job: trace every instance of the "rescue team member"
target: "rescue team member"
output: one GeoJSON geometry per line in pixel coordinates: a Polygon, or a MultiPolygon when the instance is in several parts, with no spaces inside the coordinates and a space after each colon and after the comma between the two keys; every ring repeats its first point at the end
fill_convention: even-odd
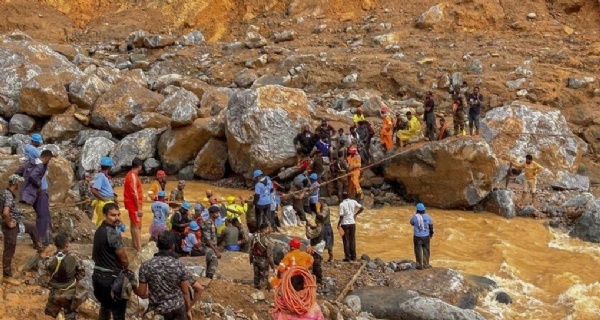
{"type": "Polygon", "coordinates": [[[150,187],[148,191],[148,196],[151,201],[155,200],[157,196],[159,191],[165,191],[166,193],[166,180],[167,176],[164,170],[159,170],[156,175],[156,179],[152,182],[150,187]]]}
{"type": "Polygon", "coordinates": [[[272,242],[266,235],[270,233],[269,225],[264,221],[259,228],[259,231],[253,235],[250,241],[250,246],[251,250],[249,256],[249,262],[253,265],[254,275],[254,287],[257,289],[270,289],[269,284],[268,275],[269,269],[276,270],[273,257],[273,248],[274,246],[272,242]]]}
{"type": "Polygon", "coordinates": [[[473,128],[475,126],[475,135],[479,135],[480,129],[480,124],[481,104],[484,100],[483,95],[479,93],[480,89],[478,86],[475,86],[471,95],[470,94],[468,99],[469,111],[468,116],[470,135],[474,135],[473,128]]]}
{"type": "Polygon", "coordinates": [[[95,209],[96,219],[96,226],[99,227],[103,222],[103,209],[106,204],[110,203],[114,203],[118,205],[117,195],[113,192],[113,187],[109,173],[113,165],[112,159],[108,157],[102,157],[100,163],[101,169],[95,176],[91,191],[95,198],[92,203],[95,209]]]}
{"type": "Polygon", "coordinates": [[[412,138],[417,136],[421,134],[421,125],[417,117],[412,116],[412,114],[410,111],[405,114],[408,120],[408,130],[399,130],[397,133],[397,137],[400,142],[400,147],[402,148],[405,142],[409,141],[412,138]]]}
{"type": "Polygon", "coordinates": [[[139,172],[142,168],[143,164],[142,160],[138,158],[134,158],[132,162],[132,167],[125,177],[124,184],[124,204],[129,216],[130,222],[130,227],[132,239],[132,245],[135,250],[140,251],[141,249],[141,232],[143,211],[143,193],[142,184],[139,177],[139,172]]]}
{"type": "Polygon", "coordinates": [[[440,127],[439,132],[437,137],[438,141],[442,140],[449,137],[450,136],[449,129],[444,118],[441,118],[440,121],[440,127]]]}
{"type": "Polygon", "coordinates": [[[14,279],[11,266],[13,257],[16,251],[17,237],[21,229],[30,235],[34,246],[42,258],[44,249],[35,226],[29,223],[24,222],[25,216],[24,212],[16,208],[15,192],[19,190],[19,185],[25,180],[20,176],[13,173],[8,180],[8,186],[0,195],[0,206],[2,209],[2,231],[4,240],[3,243],[3,254],[2,258],[3,272],[3,278],[2,282],[16,287],[22,283],[14,279]]]}
{"type": "Polygon", "coordinates": [[[356,147],[357,146],[351,146],[348,151],[348,155],[347,159],[348,167],[350,173],[348,177],[348,181],[349,187],[348,193],[352,198],[357,197],[358,199],[362,199],[363,195],[362,189],[360,185],[360,180],[361,158],[356,147]]]}
{"type": "Polygon", "coordinates": [[[171,201],[183,202],[185,201],[184,196],[184,190],[186,182],[183,180],[179,180],[177,187],[177,188],[171,191],[169,199],[171,201]]]}
{"type": "Polygon", "coordinates": [[[313,215],[316,215],[318,211],[317,208],[317,204],[319,201],[319,195],[320,191],[318,179],[318,175],[315,173],[311,173],[309,177],[310,179],[311,184],[309,200],[310,210],[313,215]]]}
{"type": "Polygon", "coordinates": [[[299,164],[301,160],[309,155],[314,146],[316,138],[314,134],[310,132],[310,125],[304,125],[301,132],[294,138],[293,142],[297,151],[297,161],[299,164]]]}
{"type": "Polygon", "coordinates": [[[45,258],[39,261],[38,266],[38,271],[36,279],[39,285],[50,290],[49,297],[45,309],[45,314],[56,319],[62,309],[64,312],[64,320],[75,320],[77,317],[77,308],[86,300],[87,295],[76,296],[77,283],[85,277],[85,270],[82,260],[75,255],[70,254],[68,250],[69,244],[69,237],[65,234],[60,234],[53,240],[57,250],[54,256],[45,258]]]}
{"type": "Polygon", "coordinates": [[[525,180],[524,189],[520,200],[518,205],[523,206],[526,197],[528,193],[531,193],[531,205],[533,205],[536,191],[537,181],[537,176],[543,171],[543,167],[533,160],[532,155],[528,154],[526,156],[526,161],[523,165],[523,163],[516,164],[511,161],[511,165],[518,169],[523,169],[525,172],[525,180]]]}
{"type": "Polygon", "coordinates": [[[267,215],[269,215],[271,200],[271,194],[273,186],[269,178],[265,176],[261,170],[254,170],[253,176],[256,182],[255,187],[254,202],[255,208],[256,222],[256,226],[260,226],[265,219],[267,219],[267,215]]]}
{"type": "Polygon", "coordinates": [[[283,274],[293,266],[301,266],[309,269],[313,266],[314,259],[311,255],[306,252],[300,250],[301,246],[301,241],[297,238],[291,239],[289,244],[290,250],[284,257],[277,268],[277,278],[275,278],[271,281],[271,285],[274,287],[278,285],[283,274]]]}
{"type": "Polygon", "coordinates": [[[362,107],[357,107],[355,113],[353,116],[353,121],[355,126],[357,126],[359,122],[364,121],[365,121],[365,116],[364,116],[362,107]]]}
{"type": "Polygon", "coordinates": [[[163,231],[167,230],[167,217],[169,216],[170,210],[169,206],[165,202],[165,197],[166,195],[164,191],[159,191],[158,194],[157,200],[153,202],[151,206],[151,210],[153,214],[153,221],[150,227],[149,234],[150,232],[150,241],[156,241],[159,234],[163,231]]]}
{"type": "Polygon", "coordinates": [[[424,118],[426,126],[426,135],[430,141],[436,141],[436,130],[435,115],[434,111],[435,105],[433,98],[433,94],[430,90],[426,94],[424,107],[425,106],[424,118]]]}
{"type": "Polygon", "coordinates": [[[246,213],[248,209],[248,205],[244,203],[244,200],[240,197],[239,199],[241,204],[244,204],[239,206],[236,202],[236,198],[233,196],[229,196],[226,198],[227,204],[227,218],[230,219],[239,218],[246,213]]]}
{"type": "Polygon", "coordinates": [[[331,216],[329,208],[325,201],[319,200],[320,205],[320,209],[319,216],[323,216],[323,230],[324,234],[323,234],[325,242],[325,247],[328,251],[328,262],[333,262],[333,255],[334,235],[333,230],[331,224],[331,216]]]}
{"type": "Polygon", "coordinates": [[[205,250],[206,260],[206,277],[212,279],[213,279],[217,269],[218,265],[218,261],[221,257],[220,251],[217,246],[217,240],[216,219],[220,217],[220,209],[214,205],[209,208],[210,219],[204,222],[201,229],[202,234],[201,234],[203,249],[205,250]]]}
{"type": "Polygon", "coordinates": [[[191,221],[184,231],[184,239],[181,244],[182,250],[184,255],[189,256],[201,256],[205,254],[202,250],[201,234],[199,225],[195,221],[191,221]]]}
{"type": "MultiPolygon", "coordinates": [[[[171,218],[171,231],[178,236],[179,242],[178,240],[179,245],[184,238],[185,236],[185,229],[189,224],[191,220],[188,213],[191,207],[188,202],[184,202],[179,209],[174,212],[171,218]]],[[[176,246],[176,252],[181,253],[181,246],[176,246]]]]}
{"type": "Polygon", "coordinates": [[[323,258],[323,255],[326,244],[324,239],[323,216],[317,214],[315,219],[316,225],[312,226],[308,224],[306,226],[306,236],[310,241],[310,247],[308,251],[313,257],[313,262],[312,271],[316,278],[317,282],[317,289],[318,293],[323,292],[322,270],[321,266],[323,258]]]}
{"type": "Polygon", "coordinates": [[[324,136],[333,137],[336,133],[335,129],[330,125],[328,124],[328,120],[324,117],[321,122],[321,125],[316,128],[315,130],[315,134],[317,138],[320,138],[324,136]]]}
{"type": "Polygon", "coordinates": [[[433,228],[433,220],[429,215],[425,213],[425,206],[421,202],[416,205],[416,214],[411,218],[410,223],[413,227],[414,231],[414,235],[413,239],[415,256],[417,265],[416,268],[420,270],[431,268],[430,261],[430,240],[433,236],[434,233],[433,228]]]}
{"type": "Polygon", "coordinates": [[[382,126],[380,133],[380,141],[382,145],[386,151],[393,149],[393,138],[392,133],[393,135],[394,122],[392,118],[389,114],[389,109],[386,107],[382,107],[380,112],[382,117],[383,117],[382,126]]]}
{"type": "Polygon", "coordinates": [[[343,193],[342,198],[343,199],[339,206],[339,218],[337,227],[341,234],[344,248],[344,262],[352,261],[356,261],[356,243],[355,234],[356,232],[355,217],[364,211],[364,207],[354,200],[349,198],[348,193],[343,193]],[[358,211],[355,210],[359,207],[358,211]]]}

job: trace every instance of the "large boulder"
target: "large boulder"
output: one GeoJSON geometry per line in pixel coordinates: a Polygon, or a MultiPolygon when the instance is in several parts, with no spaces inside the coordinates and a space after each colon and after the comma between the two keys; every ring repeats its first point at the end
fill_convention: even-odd
{"type": "Polygon", "coordinates": [[[454,270],[443,268],[432,268],[425,270],[413,270],[398,272],[391,276],[389,286],[393,288],[399,288],[416,291],[421,295],[440,299],[447,303],[463,308],[473,309],[477,300],[477,293],[471,285],[466,277],[454,270]]]}
{"type": "Polygon", "coordinates": [[[115,145],[113,141],[107,138],[103,137],[93,137],[86,140],[80,155],[79,169],[82,171],[96,171],[100,169],[100,161],[103,156],[108,156],[113,149],[115,145]]]}
{"type": "Polygon", "coordinates": [[[228,153],[227,142],[213,138],[211,138],[204,146],[197,155],[194,162],[194,174],[202,179],[215,181],[221,179],[225,176],[228,153]]]}
{"type": "Polygon", "coordinates": [[[585,241],[597,243],[600,243],[600,200],[596,200],[588,206],[583,214],[577,221],[573,230],[571,231],[570,236],[579,238],[585,241]]]}
{"type": "Polygon", "coordinates": [[[68,97],[70,102],[77,105],[80,109],[90,110],[92,109],[97,99],[111,87],[107,84],[95,74],[85,75],[74,80],[69,87],[68,97]]]}
{"type": "Polygon", "coordinates": [[[475,311],[462,309],[458,307],[450,305],[439,299],[424,297],[416,297],[401,304],[398,308],[402,310],[395,319],[400,320],[485,320],[484,317],[475,311]]]}
{"type": "Polygon", "coordinates": [[[135,126],[139,128],[155,128],[160,129],[169,127],[171,120],[170,118],[155,112],[143,112],[136,115],[131,122],[135,126]]]}
{"type": "Polygon", "coordinates": [[[508,219],[516,217],[516,209],[515,205],[513,201],[514,192],[512,190],[502,189],[497,189],[490,192],[488,196],[483,202],[483,206],[486,211],[494,213],[508,219]]]}
{"type": "Polygon", "coordinates": [[[0,41],[0,70],[3,70],[0,74],[0,116],[9,117],[18,112],[21,93],[21,89],[27,85],[32,79],[43,74],[46,77],[56,77],[56,79],[70,79],[84,74],[75,65],[70,62],[62,55],[54,51],[47,46],[33,41],[15,41],[5,38],[0,41]]]}
{"type": "Polygon", "coordinates": [[[55,115],[46,123],[41,131],[41,134],[44,138],[45,142],[58,143],[76,138],[82,130],[86,129],[73,115],[69,114],[63,114],[61,115],[55,115]]]}
{"type": "Polygon", "coordinates": [[[221,91],[216,89],[205,91],[205,92],[201,99],[200,103],[201,109],[200,108],[202,115],[206,114],[212,116],[216,116],[220,114],[222,110],[226,110],[229,100],[229,96],[221,91]]]}
{"type": "Polygon", "coordinates": [[[162,134],[158,143],[158,154],[164,170],[169,174],[173,174],[184,167],[188,162],[192,160],[206,143],[210,140],[211,136],[207,126],[210,119],[206,118],[197,119],[189,126],[178,128],[171,128],[162,134]]]}
{"type": "Polygon", "coordinates": [[[197,118],[198,108],[200,104],[200,99],[192,92],[181,88],[179,88],[168,96],[158,107],[155,111],[171,119],[171,126],[175,128],[189,125],[197,118]]]}
{"type": "Polygon", "coordinates": [[[302,126],[309,123],[310,115],[308,109],[309,103],[305,94],[302,90],[287,88],[279,86],[266,86],[253,90],[244,90],[232,95],[226,113],[226,132],[230,165],[235,173],[247,174],[256,169],[260,169],[267,174],[273,174],[282,167],[294,165],[296,152],[293,141],[302,126]]]}
{"type": "Polygon", "coordinates": [[[93,242],[94,232],[94,224],[84,212],[75,207],[67,207],[65,208],[52,209],[52,223],[54,232],[67,234],[72,241],[80,244],[89,244],[93,242]]]}
{"type": "Polygon", "coordinates": [[[115,146],[110,155],[114,163],[112,169],[112,173],[117,173],[130,166],[135,157],[144,160],[154,157],[157,149],[158,137],[161,132],[157,129],[152,128],[148,128],[129,135],[124,138],[115,146]]]}
{"type": "Polygon", "coordinates": [[[78,134],[75,139],[74,143],[78,146],[83,146],[86,142],[88,140],[92,138],[99,137],[103,137],[107,139],[112,139],[112,135],[109,131],[101,130],[83,130],[78,133],[78,134]]]}
{"type": "Polygon", "coordinates": [[[126,135],[142,129],[133,124],[132,121],[135,116],[143,112],[153,112],[163,100],[163,96],[144,87],[135,82],[129,81],[125,81],[115,86],[99,97],[94,106],[90,123],[96,128],[110,131],[114,134],[119,135],[126,135]]]}
{"type": "Polygon", "coordinates": [[[15,134],[27,134],[33,131],[35,127],[35,119],[27,115],[21,114],[16,114],[10,119],[9,126],[9,132],[15,134]]]}
{"type": "Polygon", "coordinates": [[[491,144],[496,155],[503,155],[502,160],[509,162],[508,155],[515,155],[517,161],[522,162],[527,154],[531,154],[538,163],[552,171],[557,170],[563,170],[571,172],[576,172],[587,145],[572,133],[565,118],[559,110],[541,105],[532,105],[519,102],[513,102],[509,105],[495,108],[487,112],[481,123],[482,137],[491,144]]]}
{"type": "Polygon", "coordinates": [[[556,179],[551,182],[551,187],[556,190],[567,190],[588,191],[590,187],[590,179],[586,176],[581,175],[568,172],[559,172],[556,179]]]}
{"type": "Polygon", "coordinates": [[[19,111],[32,116],[45,117],[63,113],[70,105],[67,92],[65,88],[65,84],[69,83],[70,79],[66,79],[61,76],[69,77],[69,73],[65,73],[58,76],[47,74],[40,75],[33,78],[22,88],[19,100],[19,111]]]}
{"type": "Polygon", "coordinates": [[[366,287],[352,291],[352,295],[359,297],[362,311],[368,312],[380,319],[398,319],[401,311],[399,307],[401,304],[420,295],[416,292],[400,288],[382,287],[366,287]]]}
{"type": "Polygon", "coordinates": [[[351,92],[345,97],[334,102],[334,109],[341,111],[346,110],[354,111],[355,108],[361,107],[366,117],[379,117],[381,108],[388,105],[385,100],[382,99],[382,94],[376,90],[368,89],[362,89],[360,90],[351,92]]]}
{"type": "Polygon", "coordinates": [[[492,188],[493,180],[498,163],[492,149],[486,141],[478,137],[456,137],[426,144],[420,147],[414,147],[391,159],[390,165],[385,168],[385,178],[400,183],[405,187],[407,195],[416,196],[427,205],[442,208],[461,208],[474,206],[486,197],[492,188]]]}

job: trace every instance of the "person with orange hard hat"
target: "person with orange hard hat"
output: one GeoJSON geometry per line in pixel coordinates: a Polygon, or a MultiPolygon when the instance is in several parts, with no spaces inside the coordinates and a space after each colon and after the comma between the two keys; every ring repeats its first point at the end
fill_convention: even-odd
{"type": "Polygon", "coordinates": [[[358,154],[358,150],[356,146],[351,146],[348,150],[347,162],[350,174],[348,178],[349,182],[349,188],[348,193],[353,199],[356,195],[360,199],[362,199],[362,189],[360,185],[361,156],[358,154]]]}
{"type": "Polygon", "coordinates": [[[381,144],[387,152],[393,148],[393,135],[392,137],[393,132],[394,122],[392,118],[389,114],[389,110],[386,106],[382,107],[380,112],[383,119],[382,127],[380,133],[380,140],[381,144]]]}
{"type": "Polygon", "coordinates": [[[166,180],[167,176],[164,170],[159,170],[156,175],[156,179],[152,182],[150,187],[148,191],[148,196],[150,200],[155,201],[157,198],[159,190],[160,191],[165,191],[166,189],[166,180]]]}

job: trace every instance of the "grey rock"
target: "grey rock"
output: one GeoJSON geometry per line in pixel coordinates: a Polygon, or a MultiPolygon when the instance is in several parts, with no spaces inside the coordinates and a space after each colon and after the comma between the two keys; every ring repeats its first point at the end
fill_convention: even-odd
{"type": "Polygon", "coordinates": [[[577,195],[573,197],[568,199],[564,202],[562,203],[562,207],[566,208],[571,207],[581,207],[579,208],[587,207],[590,203],[591,202],[595,200],[593,195],[590,193],[582,193],[584,194],[577,195]]]}
{"type": "Polygon", "coordinates": [[[55,144],[44,144],[40,149],[40,151],[49,150],[50,150],[55,157],[63,156],[63,154],[60,148],[60,147],[55,144]]]}
{"type": "Polygon", "coordinates": [[[360,260],[365,261],[371,261],[371,258],[366,254],[362,254],[360,260]]]}
{"type": "Polygon", "coordinates": [[[467,67],[469,73],[477,74],[481,74],[483,71],[483,66],[481,60],[477,59],[474,59],[470,61],[467,67]]]}
{"type": "Polygon", "coordinates": [[[400,288],[380,287],[365,287],[353,291],[351,295],[358,297],[362,311],[368,312],[380,319],[397,319],[398,315],[401,310],[399,306],[403,303],[418,296],[418,293],[400,288]]]}
{"type": "Polygon", "coordinates": [[[571,78],[568,78],[568,87],[574,89],[578,89],[585,88],[588,86],[588,82],[587,82],[583,79],[578,79],[573,77],[569,77],[571,78]]]}
{"type": "Polygon", "coordinates": [[[322,24],[317,26],[313,29],[312,33],[316,34],[320,34],[321,33],[325,30],[326,30],[327,26],[326,24],[322,24]]]}
{"type": "Polygon", "coordinates": [[[248,68],[256,69],[265,67],[267,65],[268,59],[268,55],[264,54],[263,54],[257,58],[253,59],[250,59],[246,61],[245,66],[248,68]]]}
{"type": "Polygon", "coordinates": [[[12,154],[11,142],[11,138],[13,137],[4,136],[0,136],[0,148],[7,148],[11,150],[8,154],[12,154]]]}
{"type": "Polygon", "coordinates": [[[41,133],[45,141],[52,142],[61,142],[71,140],[75,138],[85,128],[73,115],[67,114],[63,114],[61,115],[55,115],[46,123],[41,131],[41,133]]]}
{"type": "Polygon", "coordinates": [[[223,50],[229,51],[232,50],[237,50],[241,49],[245,47],[245,44],[241,42],[236,42],[238,41],[227,44],[223,46],[223,50]]]}
{"type": "Polygon", "coordinates": [[[98,171],[100,168],[100,161],[103,156],[108,156],[113,149],[115,145],[115,143],[107,138],[103,137],[93,137],[86,140],[83,147],[80,157],[79,167],[81,176],[82,171],[89,171],[87,172],[98,171]]]}
{"type": "Polygon", "coordinates": [[[577,221],[574,228],[570,233],[570,237],[576,237],[584,241],[596,243],[600,243],[600,200],[596,200],[590,204],[582,215],[577,221]]]}
{"type": "Polygon", "coordinates": [[[179,170],[179,171],[177,175],[178,180],[193,180],[194,178],[194,167],[193,165],[189,165],[179,170]]]}
{"type": "Polygon", "coordinates": [[[258,33],[259,28],[253,25],[250,25],[246,33],[245,40],[245,44],[248,48],[252,49],[259,48],[263,47],[267,45],[267,40],[262,36],[258,33]]]}
{"type": "Polygon", "coordinates": [[[485,320],[485,318],[475,311],[462,309],[448,304],[439,299],[423,297],[415,297],[399,305],[400,311],[397,318],[393,319],[404,320],[485,320]]]}
{"type": "Polygon", "coordinates": [[[0,136],[8,134],[9,130],[9,122],[4,119],[0,117],[0,136]]]}
{"type": "Polygon", "coordinates": [[[157,107],[156,111],[165,116],[171,118],[171,126],[175,128],[185,126],[191,124],[197,117],[198,107],[200,104],[200,99],[192,92],[179,87],[178,89],[171,94],[157,107]]]}
{"type": "Polygon", "coordinates": [[[253,71],[249,69],[244,69],[236,76],[234,82],[235,80],[236,85],[241,88],[247,88],[251,86],[258,78],[258,75],[253,71]]]}
{"type": "Polygon", "coordinates": [[[515,206],[513,202],[514,193],[512,190],[498,189],[490,192],[490,193],[483,203],[484,208],[486,211],[494,213],[508,219],[514,218],[516,215],[516,210],[515,206]]]}
{"type": "Polygon", "coordinates": [[[31,143],[31,141],[30,136],[22,134],[13,134],[15,135],[11,136],[9,141],[11,149],[12,149],[14,153],[19,154],[23,154],[24,152],[24,148],[25,144],[27,144],[31,143]]]}
{"type": "Polygon", "coordinates": [[[535,216],[537,209],[534,207],[530,205],[527,205],[519,210],[518,215],[518,216],[523,217],[531,217],[535,216]]]}
{"type": "Polygon", "coordinates": [[[279,76],[269,75],[264,75],[256,79],[252,84],[251,89],[255,89],[261,87],[269,85],[276,85],[283,86],[289,78],[279,76]]]}
{"type": "Polygon", "coordinates": [[[161,164],[157,159],[153,158],[149,158],[144,161],[144,172],[148,175],[153,175],[158,171],[161,166],[161,164]]]}
{"type": "Polygon", "coordinates": [[[129,135],[122,139],[114,148],[111,152],[110,155],[114,163],[111,172],[115,174],[131,166],[133,160],[136,158],[143,160],[154,157],[156,153],[159,134],[162,132],[157,129],[148,128],[129,135]]]}
{"type": "Polygon", "coordinates": [[[35,127],[35,119],[27,115],[21,114],[16,114],[10,119],[9,124],[9,132],[15,134],[27,134],[33,131],[35,127]]]}
{"type": "Polygon", "coordinates": [[[284,31],[280,33],[278,32],[277,32],[274,34],[275,42],[276,43],[288,41],[291,41],[295,39],[296,33],[293,31],[291,31],[287,30],[289,31],[284,31]]]}
{"type": "Polygon", "coordinates": [[[74,80],[69,86],[69,93],[68,91],[69,102],[76,104],[80,109],[91,110],[97,99],[111,87],[103,81],[97,75],[91,74],[93,75],[85,75],[74,80]]]}
{"type": "Polygon", "coordinates": [[[444,21],[445,15],[443,9],[443,5],[439,4],[429,8],[429,9],[419,16],[419,17],[416,21],[416,27],[422,29],[428,29],[440,24],[444,21]]]}
{"type": "Polygon", "coordinates": [[[357,73],[353,73],[344,77],[342,81],[344,83],[354,83],[358,81],[358,75],[357,73]]]}
{"type": "Polygon", "coordinates": [[[362,90],[352,91],[343,98],[336,100],[332,104],[334,109],[338,111],[349,110],[353,112],[356,108],[361,107],[366,117],[379,117],[380,111],[382,107],[389,107],[386,101],[382,98],[382,94],[376,90],[366,89],[360,89],[362,90]]]}
{"type": "Polygon", "coordinates": [[[152,49],[157,49],[162,48],[173,45],[175,41],[174,39],[168,36],[156,35],[152,35],[154,36],[145,36],[143,39],[143,45],[145,48],[152,49]]]}
{"type": "Polygon", "coordinates": [[[184,35],[177,40],[177,44],[188,46],[198,45],[204,43],[205,39],[201,31],[197,30],[191,32],[184,35]]]}
{"type": "Polygon", "coordinates": [[[377,269],[378,265],[376,263],[372,262],[368,262],[366,268],[367,266],[367,268],[372,270],[377,269]]]}
{"type": "Polygon", "coordinates": [[[551,187],[555,190],[569,190],[588,191],[590,186],[590,179],[586,176],[584,176],[568,172],[560,172],[558,180],[556,180],[551,183],[551,187]]]}
{"type": "Polygon", "coordinates": [[[496,301],[503,304],[510,304],[513,302],[512,299],[506,292],[501,291],[496,293],[495,298],[496,301]]]}
{"type": "Polygon", "coordinates": [[[80,131],[75,139],[74,143],[78,146],[83,146],[87,140],[97,137],[103,137],[107,139],[112,139],[112,135],[109,131],[101,130],[84,130],[80,131]]]}
{"type": "Polygon", "coordinates": [[[505,163],[501,163],[498,167],[495,174],[493,182],[496,184],[503,182],[504,182],[504,186],[506,184],[506,180],[505,180],[508,173],[509,168],[509,164],[505,163]]]}
{"type": "Polygon", "coordinates": [[[143,46],[144,39],[148,34],[146,31],[142,30],[138,30],[133,32],[132,32],[126,37],[125,41],[130,48],[142,48],[143,46]]]}
{"type": "Polygon", "coordinates": [[[349,307],[355,313],[360,313],[361,311],[361,300],[358,296],[354,295],[349,295],[344,298],[343,303],[349,307]]]}
{"type": "Polygon", "coordinates": [[[523,85],[526,81],[526,79],[524,78],[519,78],[519,79],[508,81],[505,84],[505,86],[510,89],[517,89],[523,85]]]}
{"type": "Polygon", "coordinates": [[[462,74],[461,72],[453,72],[451,76],[451,84],[456,85],[462,85],[463,81],[462,74]]]}

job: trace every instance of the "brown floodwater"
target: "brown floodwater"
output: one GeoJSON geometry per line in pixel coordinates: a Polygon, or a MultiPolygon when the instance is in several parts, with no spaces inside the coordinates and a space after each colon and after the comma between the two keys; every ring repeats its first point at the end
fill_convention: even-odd
{"type": "MultiPolygon", "coordinates": [[[[477,310],[489,319],[536,320],[540,319],[559,320],[587,320],[600,319],[600,246],[570,238],[564,234],[546,227],[543,220],[518,218],[507,220],[493,214],[430,209],[436,231],[432,243],[431,265],[450,268],[467,273],[487,276],[497,282],[501,289],[510,294],[514,302],[510,306],[495,303],[492,293],[480,300],[477,310]]],[[[412,207],[386,207],[375,210],[367,210],[357,218],[357,252],[359,256],[365,252],[372,258],[378,257],[386,261],[408,258],[414,259],[412,244],[412,227],[408,222],[414,212],[412,207]]],[[[200,182],[188,182],[185,190],[187,199],[204,198],[205,190],[212,189],[217,198],[230,196],[250,196],[252,192],[243,190],[219,188],[200,182]]],[[[148,228],[152,220],[148,202],[145,206],[145,214],[143,220],[143,239],[149,238],[148,228]]],[[[336,235],[334,254],[339,259],[343,258],[341,239],[336,235]]],[[[303,227],[289,227],[283,231],[293,235],[302,235],[303,227]]],[[[168,185],[169,192],[177,183],[170,181],[168,185]]],[[[332,214],[337,214],[337,207],[332,207],[332,214]]],[[[128,222],[125,211],[122,219],[128,222]]],[[[122,188],[117,188],[117,193],[122,194],[122,188]]]]}

